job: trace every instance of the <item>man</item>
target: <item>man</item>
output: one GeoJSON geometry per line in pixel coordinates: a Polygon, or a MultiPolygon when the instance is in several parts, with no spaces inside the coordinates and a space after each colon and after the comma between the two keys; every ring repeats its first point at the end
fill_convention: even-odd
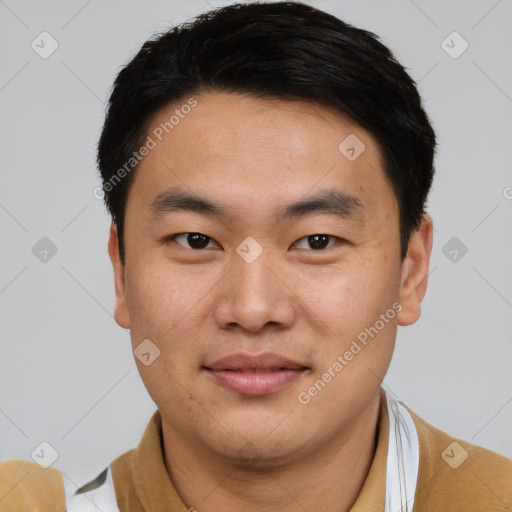
{"type": "Polygon", "coordinates": [[[239,4],[212,11],[145,43],[115,82],[97,154],[106,201],[113,219],[109,245],[116,287],[116,322],[130,331],[136,362],[148,392],[158,407],[138,447],[114,460],[107,469],[80,489],[65,486],[60,471],[17,460],[0,464],[0,510],[200,511],[455,511],[512,509],[512,460],[454,438],[425,422],[381,387],[392,356],[398,326],[416,322],[426,290],[433,226],[424,206],[432,180],[435,137],[412,79],[375,36],[301,3],[239,4]]]}

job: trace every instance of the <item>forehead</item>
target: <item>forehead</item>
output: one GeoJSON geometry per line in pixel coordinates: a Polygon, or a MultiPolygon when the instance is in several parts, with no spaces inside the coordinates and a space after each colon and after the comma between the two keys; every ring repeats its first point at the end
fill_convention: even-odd
{"type": "Polygon", "coordinates": [[[366,206],[371,206],[381,197],[393,203],[395,198],[383,167],[381,151],[375,138],[351,119],[326,107],[311,102],[279,99],[259,98],[250,95],[215,91],[203,93],[184,98],[160,109],[149,122],[147,136],[152,141],[150,150],[139,164],[130,193],[149,204],[166,189],[177,186],[202,196],[209,195],[218,201],[249,212],[251,203],[257,203],[264,207],[313,194],[319,188],[335,188],[358,199],[366,206]]]}

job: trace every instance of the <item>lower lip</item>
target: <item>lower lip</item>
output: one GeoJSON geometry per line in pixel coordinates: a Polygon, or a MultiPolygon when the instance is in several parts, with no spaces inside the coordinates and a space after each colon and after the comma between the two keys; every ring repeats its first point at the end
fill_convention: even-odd
{"type": "Polygon", "coordinates": [[[269,394],[275,392],[289,384],[298,380],[305,370],[299,370],[285,369],[274,371],[255,373],[248,373],[224,370],[220,371],[208,370],[222,386],[241,394],[255,396],[269,394]]]}

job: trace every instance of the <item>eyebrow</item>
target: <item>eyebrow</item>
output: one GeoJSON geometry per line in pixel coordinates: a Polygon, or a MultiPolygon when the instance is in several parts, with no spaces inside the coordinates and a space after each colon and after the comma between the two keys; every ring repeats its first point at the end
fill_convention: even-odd
{"type": "MultiPolygon", "coordinates": [[[[361,220],[365,209],[360,199],[336,189],[331,188],[322,190],[313,196],[279,208],[274,215],[276,222],[318,214],[329,214],[345,219],[361,220]]],[[[234,213],[221,204],[184,191],[178,188],[172,188],[157,195],[149,208],[152,215],[158,218],[170,213],[181,211],[191,212],[207,216],[228,218],[234,218],[234,213]]]]}

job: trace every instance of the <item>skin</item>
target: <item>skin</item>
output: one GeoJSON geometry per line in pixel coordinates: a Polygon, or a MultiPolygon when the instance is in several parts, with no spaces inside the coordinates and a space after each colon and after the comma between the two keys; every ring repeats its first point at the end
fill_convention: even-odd
{"type": "MultiPolygon", "coordinates": [[[[145,386],[162,414],[165,461],[171,480],[186,505],[202,512],[244,510],[248,511],[349,510],[361,490],[373,457],[379,408],[379,389],[391,360],[398,325],[410,325],[418,319],[426,287],[432,240],[432,220],[427,214],[411,238],[405,260],[400,259],[398,202],[383,169],[380,148],[371,134],[341,114],[311,102],[256,98],[248,95],[211,91],[195,95],[198,104],[139,164],[128,197],[125,221],[126,262],[121,264],[116,227],[112,226],[108,250],[114,267],[116,298],[115,320],[124,328],[130,329],[133,349],[148,338],[160,349],[160,355],[148,367],[135,359],[145,386]],[[202,365],[238,351],[254,355],[272,351],[310,368],[298,380],[267,396],[245,396],[219,386],[202,365]],[[276,223],[274,211],[326,188],[333,188],[356,197],[365,208],[362,215],[344,219],[321,212],[276,223]],[[231,209],[230,218],[211,217],[192,212],[174,212],[156,218],[149,209],[157,194],[175,186],[231,209]],[[326,372],[365,328],[369,327],[397,301],[403,309],[306,405],[296,399],[326,372]],[[254,238],[264,250],[256,260],[248,264],[235,250],[248,235],[254,238]],[[366,145],[358,159],[350,162],[337,147],[351,133],[366,145]],[[185,236],[163,242],[170,235],[193,232],[206,234],[211,240],[206,249],[192,249],[185,236]],[[333,235],[326,248],[314,250],[306,238],[315,234],[333,235]]],[[[152,119],[148,134],[187,100],[163,107],[152,119]]]]}

